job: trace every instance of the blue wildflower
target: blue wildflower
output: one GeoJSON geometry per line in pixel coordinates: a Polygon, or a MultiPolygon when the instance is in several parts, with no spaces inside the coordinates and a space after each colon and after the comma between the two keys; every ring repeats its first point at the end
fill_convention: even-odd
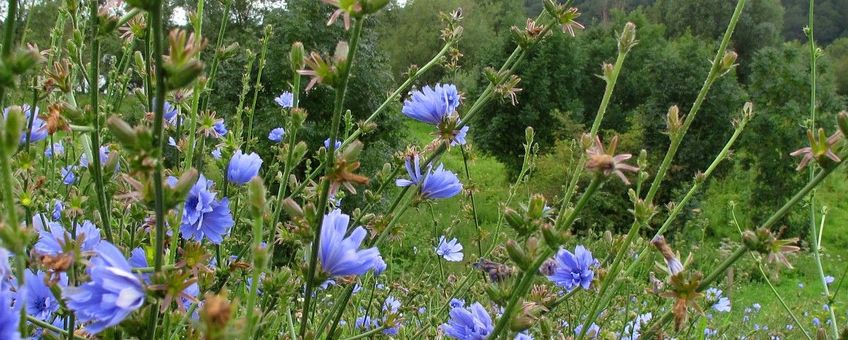
{"type": "Polygon", "coordinates": [[[450,317],[448,321],[440,326],[447,336],[455,339],[466,340],[483,340],[487,338],[494,329],[491,317],[480,303],[476,302],[468,308],[460,307],[452,308],[449,313],[450,317]]]}
{"type": "Polygon", "coordinates": [[[589,289],[594,277],[594,273],[592,267],[597,265],[598,262],[592,256],[591,252],[581,245],[577,245],[574,253],[561,248],[552,260],[553,267],[551,271],[551,275],[547,276],[549,280],[565,288],[570,291],[579,286],[585,289],[589,289]]]}
{"type": "MultiPolygon", "coordinates": [[[[46,282],[47,278],[44,272],[34,273],[28,270],[25,273],[25,290],[26,298],[25,300],[27,313],[40,320],[45,321],[49,319],[55,313],[59,310],[60,304],[51,291],[46,282]]],[[[67,276],[62,273],[58,284],[62,287],[67,286],[67,276]]]]}
{"type": "Polygon", "coordinates": [[[183,215],[180,229],[184,239],[200,241],[206,238],[214,244],[220,244],[224,236],[234,224],[226,197],[219,200],[215,199],[216,194],[209,191],[214,182],[208,180],[201,174],[198,180],[189,192],[188,196],[184,205],[183,215]]]}
{"type": "MultiPolygon", "coordinates": [[[[64,247],[67,240],[73,239],[68,231],[60,224],[56,222],[47,221],[42,214],[38,214],[33,217],[33,223],[39,235],[39,239],[33,248],[38,254],[54,256],[65,252],[64,247]],[[43,222],[47,222],[45,226],[43,222]]],[[[100,230],[91,222],[86,220],[81,224],[76,224],[76,239],[78,243],[80,251],[86,252],[95,250],[101,241],[100,230]]]]}
{"type": "Polygon", "coordinates": [[[355,321],[354,327],[357,329],[362,329],[366,331],[376,327],[378,326],[376,320],[372,320],[372,318],[368,316],[361,316],[363,317],[358,317],[355,321]]]}
{"type": "Polygon", "coordinates": [[[259,155],[253,152],[249,154],[243,154],[241,150],[237,150],[233,156],[232,156],[228,166],[227,177],[230,182],[237,185],[243,185],[250,181],[253,177],[257,176],[260,168],[263,162],[259,155]]]}
{"type": "Polygon", "coordinates": [[[67,165],[61,169],[61,173],[62,181],[65,185],[71,185],[75,183],[76,181],[76,176],[74,172],[76,166],[72,165],[67,165]]]}
{"type": "Polygon", "coordinates": [[[281,127],[277,127],[279,128],[272,129],[269,133],[268,138],[269,140],[277,143],[281,142],[284,136],[285,132],[285,130],[281,127]]]}
{"type": "Polygon", "coordinates": [[[712,303],[712,309],[721,312],[728,312],[731,310],[731,306],[730,302],[728,298],[722,295],[723,292],[719,289],[715,288],[710,288],[705,291],[705,297],[708,303],[712,303]]]}
{"type": "Polygon", "coordinates": [[[225,136],[228,132],[228,130],[223,119],[217,119],[213,125],[213,128],[218,138],[225,136]]]}
{"type": "Polygon", "coordinates": [[[436,84],[434,88],[426,86],[421,90],[413,91],[411,97],[405,101],[402,109],[402,113],[409,117],[418,121],[436,126],[454,112],[460,103],[460,98],[455,85],[449,84],[436,84]]]}
{"type": "Polygon", "coordinates": [[[456,131],[452,139],[450,144],[451,146],[464,145],[466,144],[466,139],[467,133],[469,129],[469,126],[465,126],[460,129],[461,130],[456,131]]]}
{"type": "Polygon", "coordinates": [[[405,162],[405,166],[410,179],[396,179],[396,185],[402,187],[420,184],[424,177],[422,175],[420,165],[420,158],[417,153],[413,153],[413,154],[406,157],[405,162]]]}
{"type": "Polygon", "coordinates": [[[639,315],[633,320],[626,324],[624,329],[620,337],[620,340],[636,340],[640,339],[641,335],[641,331],[642,327],[648,324],[652,318],[652,314],[651,312],[639,315]]]}
{"type": "Polygon", "coordinates": [[[514,340],[532,340],[534,339],[530,333],[526,330],[516,334],[514,340]]]}
{"type": "Polygon", "coordinates": [[[57,221],[61,219],[61,215],[63,210],[64,210],[64,206],[63,202],[57,199],[58,200],[54,200],[54,202],[52,210],[52,217],[54,221],[57,221]]]}
{"type": "MultiPolygon", "coordinates": [[[[334,148],[335,150],[339,150],[340,149],[342,145],[342,141],[340,140],[336,140],[334,144],[334,148]]],[[[324,142],[323,144],[326,149],[329,149],[330,147],[330,140],[328,137],[324,142]]]]}
{"type": "Polygon", "coordinates": [[[366,230],[361,226],[354,229],[349,237],[345,237],[350,217],[337,209],[324,216],[319,247],[319,257],[322,270],[331,276],[361,275],[384,264],[383,260],[377,248],[359,249],[367,234],[366,230]]]}
{"type": "Polygon", "coordinates": [[[824,278],[827,285],[828,285],[832,284],[835,280],[836,279],[832,276],[828,275],[824,278]]]}
{"type": "Polygon", "coordinates": [[[168,139],[168,145],[172,147],[177,148],[178,146],[176,140],[171,136],[169,136],[168,139]]]}
{"type": "MultiPolygon", "coordinates": [[[[143,248],[137,247],[131,251],[130,256],[128,260],[129,265],[133,268],[140,268],[149,267],[149,262],[147,259],[146,254],[143,248]]],[[[149,284],[150,282],[151,273],[140,273],[141,277],[145,283],[149,284]]]]}
{"type": "Polygon", "coordinates": [[[456,298],[452,298],[449,302],[449,306],[452,308],[465,307],[466,303],[464,300],[456,298]]]}
{"type": "Polygon", "coordinates": [[[396,179],[396,185],[402,187],[414,185],[421,185],[420,192],[423,198],[428,199],[444,199],[452,197],[461,192],[463,187],[458,178],[453,172],[444,169],[443,163],[434,171],[429,171],[428,176],[422,176],[420,166],[418,154],[415,154],[406,158],[406,168],[410,179],[396,179]]]}
{"type": "Polygon", "coordinates": [[[274,98],[274,102],[278,105],[283,108],[289,108],[293,107],[293,95],[290,91],[286,91],[281,94],[278,97],[274,98]]]}
{"type": "MultiPolygon", "coordinates": [[[[26,118],[26,126],[28,126],[30,119],[33,119],[32,128],[29,130],[30,142],[33,143],[41,141],[47,138],[48,134],[47,123],[39,117],[39,108],[35,106],[34,113],[30,105],[25,104],[20,107],[26,118]]],[[[20,137],[19,143],[22,144],[26,142],[26,133],[22,133],[20,137]]],[[[8,117],[9,106],[3,109],[4,120],[8,117]]]]}
{"type": "Polygon", "coordinates": [[[217,147],[211,151],[211,153],[212,157],[216,160],[220,160],[222,156],[222,150],[219,148],[221,147],[217,147]]]}
{"type": "Polygon", "coordinates": [[[130,265],[118,249],[109,242],[104,241],[96,248],[96,255],[91,260],[88,270],[89,276],[92,280],[78,287],[69,287],[64,289],[64,295],[68,306],[76,315],[80,322],[90,322],[86,329],[89,333],[96,334],[108,327],[116,325],[126,318],[129,314],[143,306],[145,299],[145,291],[140,279],[132,273],[130,265]]]}
{"type": "Polygon", "coordinates": [[[434,249],[437,255],[444,258],[446,260],[452,262],[457,262],[462,261],[464,256],[462,252],[463,246],[459,244],[457,239],[454,238],[448,241],[446,240],[445,236],[441,236],[439,242],[438,246],[434,249]]]}
{"type": "Polygon", "coordinates": [[[19,328],[19,320],[20,315],[18,307],[12,307],[12,298],[7,290],[2,293],[0,293],[0,339],[17,340],[21,339],[19,328]]]}
{"type": "Polygon", "coordinates": [[[170,125],[176,125],[177,123],[178,111],[177,107],[176,107],[169,102],[165,100],[164,107],[164,113],[163,117],[166,122],[170,125]]]}
{"type": "Polygon", "coordinates": [[[60,142],[54,143],[45,147],[44,155],[48,158],[52,158],[54,155],[59,156],[65,155],[64,154],[65,150],[63,145],[60,140],[60,142]]]}
{"type": "MultiPolygon", "coordinates": [[[[599,336],[600,334],[600,328],[597,324],[593,323],[592,323],[586,331],[585,335],[589,337],[590,338],[595,338],[599,336]]],[[[575,334],[579,336],[582,333],[584,325],[581,324],[576,326],[574,332],[575,330],[575,334]]]]}

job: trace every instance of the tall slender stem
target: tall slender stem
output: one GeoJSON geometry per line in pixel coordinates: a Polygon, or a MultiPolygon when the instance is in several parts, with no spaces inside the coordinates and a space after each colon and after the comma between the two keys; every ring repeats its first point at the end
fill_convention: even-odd
{"type": "Polygon", "coordinates": [[[106,198],[105,187],[103,179],[102,166],[102,162],[106,160],[100,160],[100,152],[101,142],[100,137],[101,129],[98,98],[99,96],[99,60],[100,56],[98,32],[99,30],[98,1],[94,0],[90,0],[89,13],[91,22],[90,26],[91,54],[89,71],[88,88],[90,97],[91,115],[93,122],[93,131],[91,132],[93,161],[90,167],[94,179],[98,205],[98,211],[101,219],[102,227],[104,230],[108,241],[114,243],[110,222],[110,214],[106,198]]]}
{"type": "MultiPolygon", "coordinates": [[[[470,200],[473,219],[477,233],[477,240],[478,256],[483,257],[482,242],[482,232],[479,220],[476,203],[474,196],[473,190],[469,190],[468,192],[470,200]]],[[[471,182],[471,177],[468,164],[468,158],[467,153],[464,146],[460,146],[459,148],[463,159],[463,163],[467,181],[471,182]]]]}
{"type": "MultiPolygon", "coordinates": [[[[350,71],[354,64],[354,60],[363,26],[364,19],[357,19],[354,25],[345,66],[340,75],[340,82],[337,84],[333,115],[331,121],[330,141],[325,160],[325,174],[329,175],[335,161],[335,142],[338,136],[339,128],[350,71]]],[[[317,256],[324,214],[329,198],[330,179],[328,175],[322,180],[317,208],[318,215],[313,227],[315,231],[312,243],[308,268],[306,275],[306,285],[300,329],[300,336],[304,337],[307,331],[312,291],[314,283],[315,270],[317,266],[317,256]]]]}

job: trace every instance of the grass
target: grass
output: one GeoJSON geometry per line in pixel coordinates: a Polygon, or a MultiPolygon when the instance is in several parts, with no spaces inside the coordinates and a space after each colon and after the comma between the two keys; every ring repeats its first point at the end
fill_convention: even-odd
{"type": "MultiPolygon", "coordinates": [[[[403,234],[391,248],[391,257],[397,270],[425,273],[445,270],[447,274],[462,272],[478,258],[476,242],[477,234],[470,208],[470,200],[466,196],[420,205],[407,211],[401,221],[403,234]],[[445,235],[449,238],[456,237],[465,248],[466,259],[462,262],[449,264],[443,262],[444,268],[437,269],[432,251],[435,227],[435,235],[445,235]]],[[[725,289],[732,302],[732,311],[724,315],[713,314],[713,323],[732,334],[747,334],[762,336],[768,333],[801,336],[797,327],[788,332],[785,327],[792,321],[759,273],[749,257],[734,270],[736,283],[725,289]],[[762,309],[756,313],[752,307],[756,302],[762,309]],[[770,331],[764,332],[761,326],[767,326],[770,331]]],[[[466,178],[462,154],[454,147],[439,160],[448,169],[457,173],[465,186],[474,192],[478,214],[483,231],[483,249],[492,241],[501,202],[506,200],[510,184],[504,166],[493,158],[472,151],[468,163],[471,179],[466,178]]],[[[768,269],[775,287],[798,317],[801,323],[815,336],[812,324],[813,317],[823,321],[830,315],[822,308],[827,300],[823,294],[817,269],[811,253],[804,252],[792,258],[795,269],[775,268],[774,264],[768,269]]],[[[817,203],[829,207],[822,240],[823,267],[826,274],[836,277],[837,281],[830,286],[833,291],[846,268],[843,263],[848,259],[848,200],[844,199],[848,188],[844,170],[829,179],[817,192],[817,203]]],[[[410,143],[423,148],[432,141],[431,127],[427,125],[413,122],[408,124],[410,143]]],[[[848,282],[838,291],[834,304],[839,325],[845,325],[848,308],[848,282]]],[[[705,263],[718,258],[716,251],[696,251],[695,261],[701,260],[705,263]]],[[[718,240],[708,240],[702,247],[718,247],[718,240]]],[[[681,253],[689,253],[687,249],[681,249],[681,253]]],[[[499,244],[506,238],[501,236],[499,244]]],[[[522,192],[519,197],[527,196],[522,192]]]]}

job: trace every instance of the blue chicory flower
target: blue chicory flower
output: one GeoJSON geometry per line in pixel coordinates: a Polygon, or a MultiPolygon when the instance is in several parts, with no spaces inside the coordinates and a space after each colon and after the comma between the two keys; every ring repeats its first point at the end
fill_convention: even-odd
{"type": "MultiPolygon", "coordinates": [[[[600,334],[600,328],[597,324],[593,323],[592,323],[586,331],[585,335],[590,338],[595,338],[599,336],[600,334]]],[[[574,330],[576,335],[578,335],[582,334],[583,328],[584,325],[581,324],[576,326],[574,330]]]]}
{"type": "MultiPolygon", "coordinates": [[[[29,131],[30,142],[35,143],[46,139],[48,135],[47,123],[39,117],[39,108],[35,106],[34,113],[29,104],[23,104],[21,107],[26,119],[25,126],[29,126],[30,119],[33,119],[32,127],[29,131]]],[[[22,133],[20,137],[19,143],[22,144],[26,142],[27,133],[22,133]]],[[[9,106],[3,109],[4,120],[8,117],[9,106]]]]}
{"type": "Polygon", "coordinates": [[[225,136],[228,132],[228,130],[223,119],[219,119],[217,120],[216,120],[213,126],[213,128],[218,138],[225,136]]]}
{"type": "Polygon", "coordinates": [[[45,157],[50,158],[51,158],[55,155],[56,156],[60,156],[64,155],[65,150],[63,145],[61,141],[60,142],[54,143],[46,146],[45,149],[44,153],[45,157]]]}
{"type": "Polygon", "coordinates": [[[227,179],[232,183],[238,185],[243,185],[250,181],[254,177],[258,175],[261,166],[263,162],[259,155],[253,152],[249,154],[243,154],[241,150],[237,150],[230,160],[227,171],[227,179]]]}
{"type": "Polygon", "coordinates": [[[621,340],[636,340],[640,339],[641,335],[641,331],[642,327],[648,325],[648,324],[652,318],[652,313],[649,312],[644,314],[639,315],[633,320],[627,323],[622,333],[619,338],[621,340]]]}
{"type": "MultiPolygon", "coordinates": [[[[175,126],[177,123],[177,119],[179,111],[178,111],[177,107],[173,105],[169,102],[165,100],[164,106],[163,117],[166,122],[170,125],[175,126]]],[[[155,98],[154,101],[155,103],[155,98]]]]}
{"type": "Polygon", "coordinates": [[[289,108],[293,107],[293,95],[290,91],[286,91],[281,94],[278,97],[274,98],[274,102],[278,105],[283,108],[289,108]]]}
{"type": "Polygon", "coordinates": [[[463,126],[460,130],[456,131],[454,136],[450,144],[451,146],[464,145],[466,144],[466,139],[467,133],[469,129],[469,126],[463,126]]]}
{"type": "Polygon", "coordinates": [[[284,137],[285,133],[285,130],[281,127],[277,127],[279,128],[272,129],[269,133],[268,138],[269,140],[277,143],[281,142],[284,137]]]}
{"type": "Polygon", "coordinates": [[[526,330],[516,334],[514,340],[532,340],[534,339],[532,335],[526,330]]]}
{"type": "MultiPolygon", "coordinates": [[[[54,256],[65,252],[63,245],[72,238],[70,234],[60,223],[49,221],[41,214],[37,214],[32,219],[34,227],[40,236],[33,248],[37,254],[54,256]]],[[[94,251],[101,241],[100,230],[90,221],[86,220],[81,224],[76,224],[76,239],[79,244],[79,250],[83,252],[94,251]]]]}
{"type": "MultiPolygon", "coordinates": [[[[336,140],[334,144],[334,148],[335,150],[339,150],[340,149],[342,145],[342,141],[340,140],[336,140]]],[[[330,147],[330,140],[328,137],[324,142],[323,144],[326,149],[329,149],[330,147]]]]}
{"type": "Polygon", "coordinates": [[[429,171],[428,176],[422,176],[418,154],[414,154],[406,158],[405,165],[410,179],[396,179],[396,185],[403,187],[421,184],[420,192],[423,198],[428,199],[444,199],[453,197],[462,191],[463,187],[458,178],[453,172],[444,169],[443,163],[434,171],[429,171]]]}
{"type": "Polygon", "coordinates": [[[827,285],[828,285],[832,284],[835,280],[836,279],[832,276],[828,275],[824,278],[827,285]]]}
{"type": "Polygon", "coordinates": [[[208,180],[201,174],[194,186],[190,190],[184,205],[183,215],[180,230],[184,239],[200,241],[205,238],[214,244],[220,244],[223,240],[223,236],[227,234],[230,228],[234,225],[234,221],[230,212],[228,198],[223,198],[220,200],[215,199],[216,194],[209,191],[214,182],[208,180]]]}
{"type": "Polygon", "coordinates": [[[448,322],[440,326],[447,336],[455,339],[466,340],[482,340],[486,339],[494,329],[491,317],[485,309],[480,303],[476,302],[467,308],[463,307],[455,307],[450,310],[448,322]]]}
{"type": "MultiPolygon", "coordinates": [[[[27,313],[28,314],[40,320],[45,321],[52,317],[59,309],[60,304],[51,291],[46,282],[47,278],[44,272],[40,271],[36,273],[29,270],[25,272],[25,287],[24,291],[26,296],[25,300],[27,313]]],[[[67,275],[62,274],[58,283],[60,287],[67,287],[67,275]]]]}
{"type": "Polygon", "coordinates": [[[68,287],[63,290],[63,294],[67,302],[67,306],[75,313],[81,323],[90,323],[86,327],[86,331],[93,334],[97,334],[106,328],[116,325],[126,318],[129,314],[143,306],[145,299],[145,291],[141,280],[131,272],[131,268],[127,260],[116,247],[107,241],[103,241],[97,247],[96,254],[91,260],[88,270],[91,281],[77,287],[68,287]]]}
{"type": "Polygon", "coordinates": [[[62,201],[55,199],[54,202],[52,210],[52,216],[51,216],[54,221],[57,221],[61,219],[61,215],[64,209],[64,205],[62,201]]]}
{"type": "Polygon", "coordinates": [[[564,249],[560,249],[554,257],[552,261],[553,267],[550,275],[547,276],[549,280],[560,286],[570,291],[579,286],[588,290],[594,278],[594,274],[593,267],[599,263],[592,256],[591,252],[581,245],[577,245],[574,253],[564,249]]]}
{"type": "Polygon", "coordinates": [[[177,148],[178,146],[176,140],[171,136],[169,136],[168,139],[168,145],[172,147],[177,148]]]}
{"type": "Polygon", "coordinates": [[[458,262],[462,261],[464,256],[462,252],[463,248],[456,238],[450,240],[446,240],[445,236],[441,236],[439,242],[438,246],[434,249],[437,255],[443,258],[448,261],[453,262],[458,262]]]}
{"type": "Polygon", "coordinates": [[[62,182],[66,185],[71,185],[75,183],[76,181],[76,177],[75,172],[74,174],[75,166],[73,165],[68,165],[64,167],[63,167],[60,172],[62,178],[62,182]]]}
{"type": "Polygon", "coordinates": [[[19,328],[20,313],[19,310],[20,306],[12,306],[13,297],[11,292],[7,290],[2,291],[4,292],[0,292],[0,339],[17,340],[21,339],[19,328]]]}
{"type": "Polygon", "coordinates": [[[436,84],[434,88],[426,86],[421,90],[413,91],[410,98],[405,101],[402,109],[402,113],[411,118],[421,122],[437,126],[445,119],[456,110],[460,102],[460,98],[455,85],[449,84],[436,84]]]}
{"type": "Polygon", "coordinates": [[[364,249],[359,249],[367,234],[366,230],[361,226],[354,229],[349,237],[345,237],[350,217],[337,209],[324,216],[319,247],[319,257],[322,270],[331,276],[362,275],[368,271],[386,265],[380,255],[379,250],[375,247],[364,249]]]}
{"type": "Polygon", "coordinates": [[[221,147],[217,147],[211,151],[211,153],[212,157],[216,160],[220,160],[222,157],[222,150],[219,148],[221,147]]]}
{"type": "Polygon", "coordinates": [[[730,301],[727,297],[723,296],[723,292],[719,289],[715,288],[710,288],[705,291],[705,297],[708,303],[712,303],[712,309],[721,312],[728,312],[731,310],[731,306],[730,301]]]}

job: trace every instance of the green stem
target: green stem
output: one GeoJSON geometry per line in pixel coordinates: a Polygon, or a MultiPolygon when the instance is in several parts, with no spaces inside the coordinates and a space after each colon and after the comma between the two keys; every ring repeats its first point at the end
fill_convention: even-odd
{"type": "MultiPolygon", "coordinates": [[[[825,296],[828,300],[827,305],[831,320],[832,329],[834,336],[838,336],[839,333],[834,309],[830,300],[831,297],[822,264],[820,252],[820,240],[816,225],[813,223],[811,230],[811,236],[812,240],[811,244],[817,271],[822,287],[825,296]]],[[[824,209],[821,220],[821,226],[824,226],[826,219],[826,211],[824,209]]]]}
{"type": "Polygon", "coordinates": [[[95,184],[95,190],[97,195],[98,211],[101,219],[102,227],[109,242],[114,243],[113,235],[110,224],[110,212],[109,212],[102,172],[102,162],[99,151],[101,144],[100,135],[101,129],[98,98],[99,94],[98,84],[99,76],[99,64],[100,54],[98,32],[99,28],[98,5],[98,1],[90,0],[90,18],[91,22],[90,32],[91,56],[88,81],[90,98],[91,116],[93,120],[93,131],[91,132],[93,160],[90,167],[95,184]]]}
{"type": "Polygon", "coordinates": [[[346,338],[344,339],[347,340],[362,339],[370,337],[379,333],[386,329],[386,326],[382,326],[371,330],[367,332],[362,333],[352,337],[346,338]]]}
{"type": "Polygon", "coordinates": [[[250,149],[250,144],[253,138],[253,129],[255,118],[255,109],[259,93],[262,89],[261,79],[266,62],[266,56],[268,48],[268,41],[271,37],[272,32],[270,24],[265,27],[265,33],[262,42],[262,48],[260,53],[257,77],[255,82],[251,106],[248,112],[249,116],[249,122],[247,134],[247,139],[245,143],[245,153],[250,149]]]}
{"type": "Polygon", "coordinates": [[[763,269],[761,261],[757,260],[757,266],[760,273],[769,287],[772,292],[779,301],[786,312],[788,313],[795,323],[804,334],[807,339],[812,340],[811,336],[809,334],[797,317],[788,306],[783,298],[776,289],[773,285],[763,269]]]}
{"type": "MultiPolygon", "coordinates": [[[[336,150],[334,142],[338,136],[340,120],[344,105],[344,99],[350,72],[353,64],[363,26],[364,19],[357,19],[354,25],[345,66],[340,75],[340,83],[337,84],[333,116],[331,122],[331,130],[329,147],[326,152],[325,174],[329,175],[329,171],[335,163],[335,156],[336,150]]],[[[325,210],[328,203],[330,182],[329,177],[325,176],[321,183],[319,198],[316,210],[318,214],[314,227],[315,231],[311,247],[308,271],[306,275],[306,285],[300,329],[300,336],[305,338],[308,323],[312,291],[314,283],[320,237],[325,210]]]]}
{"type": "MultiPolygon", "coordinates": [[[[482,242],[482,232],[477,211],[477,207],[476,202],[474,196],[473,190],[468,190],[471,206],[473,219],[477,233],[477,240],[478,256],[483,257],[482,242]]],[[[464,145],[459,147],[463,159],[463,163],[467,181],[467,185],[471,183],[471,177],[468,164],[468,160],[467,153],[464,145]]]]}
{"type": "Polygon", "coordinates": [[[73,339],[85,340],[86,338],[78,336],[72,333],[69,333],[65,330],[61,328],[55,326],[51,324],[36,318],[30,315],[26,315],[26,321],[30,322],[39,327],[47,329],[60,334],[63,336],[67,336],[73,339]]]}
{"type": "MultiPolygon", "coordinates": [[[[192,102],[188,123],[190,127],[189,131],[197,131],[199,106],[200,106],[200,99],[205,89],[205,85],[198,81],[194,83],[192,102]]],[[[202,32],[204,12],[205,0],[198,0],[196,13],[199,20],[193,28],[196,39],[196,47],[199,47],[203,40],[202,32]]],[[[182,168],[183,172],[188,171],[192,164],[195,152],[194,147],[197,137],[197,133],[189,133],[187,151],[184,159],[182,168]]],[[[198,48],[197,59],[201,60],[202,49],[198,48]]],[[[228,9],[224,14],[222,20],[226,20],[228,9]]],[[[216,52],[221,43],[220,39],[217,43],[216,52]]],[[[227,7],[229,10],[229,1],[227,7]]],[[[217,60],[217,52],[215,58],[217,60]]]]}

